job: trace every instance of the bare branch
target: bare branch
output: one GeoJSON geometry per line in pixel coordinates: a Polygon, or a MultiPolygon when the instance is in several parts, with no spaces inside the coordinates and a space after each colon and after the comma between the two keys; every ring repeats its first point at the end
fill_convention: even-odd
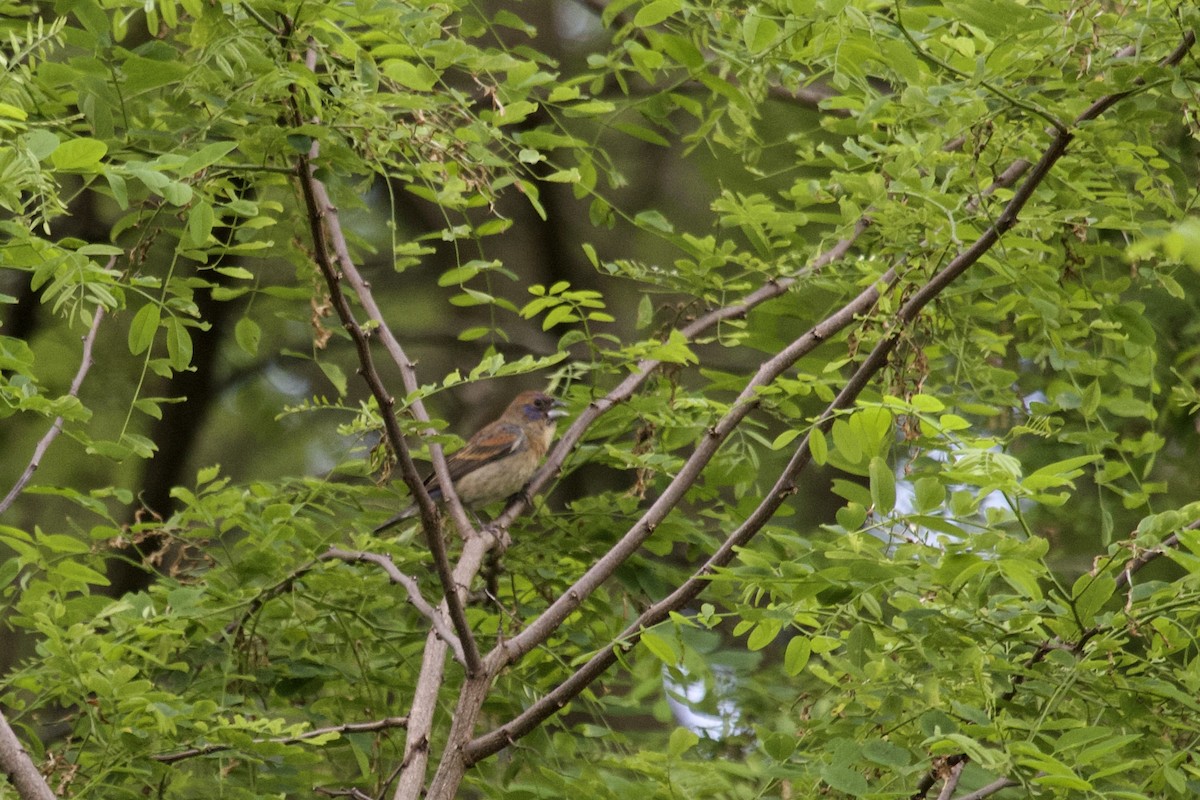
{"type": "Polygon", "coordinates": [[[975,791],[965,795],[960,796],[955,800],[982,800],[993,795],[1006,788],[1018,785],[1017,781],[1005,777],[1003,777],[975,791]]]}
{"type": "MultiPolygon", "coordinates": [[[[1118,591],[1131,585],[1133,574],[1161,556],[1168,550],[1178,547],[1180,543],[1179,534],[1171,534],[1156,547],[1142,551],[1126,562],[1121,572],[1115,580],[1118,591]]],[[[1187,526],[1187,530],[1195,530],[1200,527],[1200,520],[1187,526]]]]}
{"type": "MultiPolygon", "coordinates": [[[[713,570],[730,562],[737,548],[749,541],[795,489],[795,479],[811,459],[810,436],[806,436],[764,500],[694,575],[666,598],[648,609],[618,637],[575,673],[513,720],[463,746],[467,765],[499,751],[558,711],[616,661],[617,654],[633,647],[643,629],[661,621],[699,595],[713,570]]],[[[495,662],[508,663],[546,638],[612,570],[642,543],[694,478],[696,461],[707,463],[706,450],[714,450],[728,424],[736,425],[749,410],[755,388],[773,379],[791,360],[771,375],[771,368],[795,349],[802,355],[825,337],[820,329],[832,316],[760,367],[728,415],[711,430],[660,497],[626,535],[558,600],[516,637],[497,646],[485,659],[490,670],[495,662]]],[[[1015,225],[1020,211],[1065,151],[1073,136],[1069,130],[1058,131],[997,218],[976,240],[909,297],[897,312],[891,334],[878,342],[816,424],[826,429],[839,411],[850,408],[872,377],[884,366],[903,332],[929,303],[995,245],[1001,235],[1015,225]]],[[[1109,108],[1098,101],[1092,108],[1109,108]]]]}
{"type": "MultiPolygon", "coordinates": [[[[254,743],[294,744],[331,734],[371,732],[395,728],[405,728],[409,718],[401,716],[360,723],[347,723],[310,730],[294,736],[253,739],[254,743]]],[[[152,759],[161,763],[173,763],[187,759],[235,749],[233,745],[219,744],[212,744],[168,754],[152,755],[152,759]]]]}
{"type": "Polygon", "coordinates": [[[0,768],[6,775],[15,788],[21,800],[54,800],[55,795],[18,739],[2,712],[0,712],[0,768]]]}
{"type": "Polygon", "coordinates": [[[349,797],[353,800],[375,800],[371,795],[356,788],[352,788],[336,790],[323,787],[315,787],[314,792],[321,795],[332,797],[349,797]]]}
{"type": "MultiPolygon", "coordinates": [[[[462,660],[469,675],[477,672],[481,665],[479,653],[454,584],[434,505],[415,466],[394,412],[394,402],[374,364],[366,331],[357,321],[341,286],[341,276],[345,276],[378,328],[394,346],[393,353],[410,394],[416,391],[415,372],[381,317],[351,258],[336,208],[331,202],[325,186],[316,176],[313,163],[319,154],[319,141],[313,140],[309,154],[297,156],[297,171],[307,211],[317,264],[325,280],[334,307],[356,346],[363,376],[380,408],[388,441],[400,460],[403,476],[419,509],[426,541],[430,550],[462,651],[462,660]],[[337,266],[330,258],[331,252],[336,256],[337,266]]],[[[453,488],[440,447],[431,444],[430,451],[443,495],[464,538],[474,534],[453,488]]],[[[306,53],[306,64],[310,70],[316,70],[316,49],[310,45],[306,53]]],[[[295,120],[298,125],[304,121],[294,94],[291,100],[295,120]]],[[[428,417],[418,400],[412,405],[420,420],[428,423],[428,417]]]]}
{"type": "MultiPolygon", "coordinates": [[[[503,530],[527,508],[530,497],[535,496],[557,474],[569,453],[597,419],[613,407],[630,398],[661,364],[657,359],[642,359],[625,379],[602,398],[595,400],[577,415],[575,420],[560,437],[543,464],[527,485],[527,491],[513,500],[489,527],[503,530]]],[[[864,216],[856,222],[851,232],[817,257],[806,269],[796,275],[771,280],[737,302],[712,310],[678,331],[690,342],[709,329],[726,320],[742,318],[758,305],[786,294],[801,278],[809,276],[843,257],[870,225],[869,217],[864,216]]]]}
{"type": "MultiPolygon", "coordinates": [[[[47,433],[40,439],[27,466],[12,488],[0,503],[0,514],[5,513],[28,484],[48,449],[61,432],[64,424],[64,418],[60,416],[55,419],[47,433]]],[[[70,386],[67,397],[77,397],[83,381],[93,362],[92,351],[99,326],[104,316],[104,308],[98,305],[94,312],[92,322],[83,340],[83,347],[80,365],[70,386]]],[[[111,269],[115,263],[116,255],[109,260],[106,268],[111,269]]]]}
{"type": "MultiPolygon", "coordinates": [[[[426,640],[420,669],[409,713],[409,733],[394,795],[395,800],[418,800],[423,797],[433,715],[438,706],[438,693],[441,686],[447,645],[431,633],[426,640]]],[[[455,582],[464,598],[471,578],[479,572],[485,555],[495,542],[486,532],[466,540],[454,574],[455,582]]],[[[488,673],[469,674],[461,691],[463,696],[475,697],[481,686],[484,692],[494,676],[488,673]]],[[[471,709],[470,719],[460,719],[457,715],[451,724],[456,728],[466,725],[473,726],[479,706],[471,709]]],[[[461,754],[444,752],[438,775],[447,762],[461,763],[461,754]]]]}
{"type": "Polygon", "coordinates": [[[450,629],[439,610],[435,610],[424,598],[415,579],[403,573],[387,555],[360,551],[347,551],[332,547],[320,556],[320,560],[341,560],[351,564],[365,562],[372,563],[383,569],[391,582],[402,586],[407,593],[410,604],[430,622],[438,637],[447,643],[453,652],[455,660],[463,665],[464,659],[461,642],[450,629]]]}
{"type": "Polygon", "coordinates": [[[967,762],[965,758],[959,760],[951,766],[942,789],[938,796],[937,800],[951,800],[953,794],[956,789],[967,762]]]}

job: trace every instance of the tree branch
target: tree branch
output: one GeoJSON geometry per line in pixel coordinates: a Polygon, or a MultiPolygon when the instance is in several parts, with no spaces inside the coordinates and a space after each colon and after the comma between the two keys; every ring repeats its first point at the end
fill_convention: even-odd
{"type": "MultiPolygon", "coordinates": [[[[395,800],[417,800],[424,796],[425,775],[429,757],[429,748],[433,714],[438,705],[438,694],[441,687],[447,645],[431,631],[426,640],[421,667],[410,707],[409,735],[394,794],[395,800]]],[[[493,544],[490,536],[484,533],[466,540],[454,576],[461,600],[466,594],[471,578],[478,573],[484,557],[493,544]]],[[[468,675],[459,696],[474,696],[481,686],[485,692],[494,676],[485,672],[468,675]]],[[[439,767],[439,775],[449,756],[448,748],[439,767]]],[[[456,727],[466,722],[456,717],[451,723],[456,727]]],[[[455,753],[452,761],[461,761],[459,754],[455,753]]]]}
{"type": "MultiPolygon", "coordinates": [[[[806,436],[764,500],[696,573],[670,595],[647,610],[619,636],[569,678],[508,723],[467,743],[463,748],[467,765],[498,751],[529,732],[568,703],[638,641],[642,629],[656,624],[697,597],[707,584],[707,576],[731,560],[737,548],[748,542],[795,489],[795,480],[811,458],[811,434],[806,436]]],[[[646,539],[671,506],[697,473],[695,461],[706,462],[730,420],[735,426],[748,412],[754,390],[779,374],[789,361],[765,381],[773,366],[795,348],[801,357],[825,336],[819,330],[832,316],[759,368],[728,415],[712,429],[665,491],[628,533],[577,582],[519,635],[501,644],[484,659],[492,669],[494,660],[508,663],[547,638],[568,614],[580,605],[585,597],[646,539]]],[[[816,427],[828,428],[839,411],[850,408],[874,375],[883,368],[905,329],[915,320],[924,307],[995,245],[1001,235],[1015,224],[1022,208],[1065,152],[1073,134],[1068,130],[1059,130],[995,221],[971,244],[907,299],[896,314],[891,334],[878,342],[819,420],[816,427]]],[[[1098,113],[1111,105],[1097,101],[1077,122],[1094,109],[1098,113]]],[[[1186,48],[1175,52],[1172,57],[1181,57],[1186,48]]]]}
{"type": "Polygon", "coordinates": [[[55,796],[29,755],[20,742],[2,712],[0,712],[0,768],[6,775],[15,788],[21,800],[54,800],[55,796]]]}
{"type": "Polygon", "coordinates": [[[993,795],[1006,788],[1018,785],[1018,782],[1006,777],[1002,777],[983,787],[968,794],[961,796],[955,800],[983,800],[993,795]]]}
{"type": "MultiPolygon", "coordinates": [[[[1115,580],[1117,592],[1131,585],[1133,574],[1161,556],[1168,550],[1180,546],[1179,534],[1171,534],[1156,547],[1142,551],[1129,560],[1115,580]]],[[[1200,520],[1185,527],[1189,530],[1195,530],[1200,527],[1200,520]]]]}
{"type": "MultiPolygon", "coordinates": [[[[332,303],[358,351],[360,371],[379,405],[388,441],[400,460],[404,478],[419,509],[426,541],[442,584],[449,615],[461,644],[463,661],[469,675],[481,667],[479,652],[451,576],[451,570],[438,523],[436,509],[413,462],[394,411],[395,402],[374,365],[367,334],[357,321],[341,288],[339,272],[347,277],[363,303],[363,295],[370,296],[350,256],[337,212],[323,183],[316,178],[312,163],[319,156],[319,142],[314,139],[308,154],[297,156],[297,171],[307,211],[317,264],[329,290],[332,303]],[[330,257],[331,249],[337,260],[337,269],[330,257]]],[[[430,452],[443,495],[464,538],[473,532],[454,490],[440,447],[431,443],[430,452]]],[[[388,330],[372,301],[367,311],[394,345],[405,384],[410,394],[416,391],[416,379],[411,365],[388,330]]],[[[316,49],[311,44],[306,52],[306,65],[311,72],[316,70],[316,49]]],[[[303,117],[294,93],[291,102],[296,125],[302,124],[303,117]]],[[[429,422],[428,417],[418,399],[412,406],[422,422],[429,422]]],[[[293,32],[289,21],[288,32],[293,32]]]]}
{"type": "MultiPolygon", "coordinates": [[[[51,444],[61,433],[64,423],[64,418],[58,415],[45,435],[40,439],[28,464],[9,492],[0,503],[0,514],[6,512],[27,485],[40,465],[41,461],[51,444]]],[[[97,306],[94,312],[92,322],[83,340],[83,347],[80,365],[72,381],[67,396],[77,398],[81,385],[93,362],[92,353],[98,329],[105,313],[103,306],[97,306]]],[[[117,256],[112,256],[105,269],[111,269],[115,263],[117,256]]]]}
{"type": "Polygon", "coordinates": [[[938,796],[937,800],[951,800],[953,793],[956,789],[967,762],[965,758],[959,760],[951,766],[942,789],[938,796]]]}
{"type": "Polygon", "coordinates": [[[338,560],[350,563],[370,562],[380,567],[392,582],[403,587],[407,593],[410,604],[428,620],[441,640],[447,643],[459,663],[464,665],[464,656],[461,642],[450,629],[442,615],[425,600],[415,579],[403,573],[388,556],[376,553],[357,551],[351,552],[332,547],[319,557],[320,560],[338,560]]]}
{"type": "MultiPolygon", "coordinates": [[[[314,729],[294,736],[253,739],[254,743],[294,744],[331,734],[374,732],[387,729],[407,727],[408,717],[400,717],[390,717],[370,722],[350,723],[314,729]]],[[[219,744],[212,744],[168,754],[151,755],[152,760],[168,764],[192,758],[235,749],[235,745],[219,744]]]]}
{"type": "MultiPolygon", "coordinates": [[[[505,530],[528,506],[529,498],[536,496],[561,468],[566,457],[596,420],[613,407],[629,399],[663,362],[653,359],[642,359],[622,382],[600,399],[594,400],[576,416],[575,420],[559,438],[540,468],[527,485],[525,493],[519,494],[488,527],[505,530]]],[[[702,333],[726,320],[743,318],[755,307],[786,294],[798,281],[819,271],[829,264],[842,258],[871,224],[868,216],[862,216],[855,224],[850,233],[821,254],[806,268],[795,275],[770,280],[737,302],[710,311],[678,330],[689,343],[702,333]]]]}

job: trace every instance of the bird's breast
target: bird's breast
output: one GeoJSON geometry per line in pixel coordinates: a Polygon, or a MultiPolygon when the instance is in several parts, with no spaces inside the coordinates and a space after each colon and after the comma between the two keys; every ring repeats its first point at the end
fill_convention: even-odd
{"type": "Polygon", "coordinates": [[[494,461],[468,473],[458,480],[455,485],[456,491],[464,505],[474,508],[478,508],[505,499],[521,490],[535,471],[541,457],[532,446],[522,452],[494,461]]]}

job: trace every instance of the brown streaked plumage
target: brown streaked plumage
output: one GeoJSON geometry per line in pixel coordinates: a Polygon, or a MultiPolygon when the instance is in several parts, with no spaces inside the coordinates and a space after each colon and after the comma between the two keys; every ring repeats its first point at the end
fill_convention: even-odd
{"type": "MultiPolygon", "coordinates": [[[[472,436],[462,448],[447,457],[447,466],[457,494],[464,507],[474,510],[507,498],[520,491],[533,475],[554,438],[557,419],[567,414],[561,408],[566,404],[540,391],[527,391],[518,395],[499,418],[485,426],[472,436]]],[[[379,533],[402,520],[416,515],[416,505],[410,506],[374,530],[379,533]]],[[[436,502],[443,498],[435,476],[431,474],[423,482],[436,502]]]]}

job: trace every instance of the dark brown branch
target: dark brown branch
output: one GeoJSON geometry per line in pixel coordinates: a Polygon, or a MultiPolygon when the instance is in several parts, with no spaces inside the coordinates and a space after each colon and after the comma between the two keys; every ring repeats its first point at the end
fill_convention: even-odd
{"type": "MultiPolygon", "coordinates": [[[[64,423],[64,418],[60,416],[55,418],[50,428],[39,441],[30,460],[21,475],[0,504],[0,514],[5,513],[31,480],[51,444],[61,433],[64,423]]],[[[92,352],[98,329],[104,315],[104,307],[96,306],[91,325],[83,340],[81,363],[72,381],[67,396],[77,397],[83,381],[93,363],[92,352]]],[[[111,269],[115,263],[115,256],[109,260],[107,268],[111,269]]]]}
{"type": "MultiPolygon", "coordinates": [[[[694,599],[706,587],[708,574],[731,561],[736,549],[750,540],[795,489],[795,479],[811,458],[811,434],[805,437],[767,497],[696,573],[670,595],[646,611],[618,637],[569,678],[508,723],[471,741],[463,748],[467,763],[473,763],[502,749],[558,711],[616,661],[618,653],[628,650],[639,639],[641,630],[659,622],[694,599]]],[[[892,335],[880,340],[818,421],[820,428],[829,427],[837,413],[851,407],[871,378],[885,366],[903,331],[916,319],[924,307],[995,245],[1001,235],[1015,225],[1018,215],[1055,163],[1063,156],[1073,136],[1069,130],[1060,129],[996,220],[975,241],[908,298],[897,313],[892,335]]],[[[491,652],[485,661],[502,660],[505,664],[545,639],[597,584],[592,583],[611,559],[619,564],[629,543],[641,544],[673,503],[670,498],[680,479],[691,481],[693,460],[718,436],[724,425],[745,404],[745,391],[730,414],[714,427],[663,494],[617,545],[523,632],[491,652]]],[[[761,368],[745,390],[752,391],[760,383],[765,367],[814,336],[815,328],[761,368]]],[[[1111,106],[1097,101],[1090,109],[1099,112],[1111,106]]],[[[1172,55],[1180,58],[1187,48],[1172,55]]]]}
{"type": "Polygon", "coordinates": [[[332,797],[349,797],[353,800],[375,800],[371,795],[357,788],[339,789],[331,789],[324,787],[315,787],[314,792],[320,795],[332,797]]]}
{"type": "MultiPolygon", "coordinates": [[[[503,530],[528,507],[529,497],[536,496],[561,468],[567,455],[596,420],[613,407],[630,398],[661,364],[659,360],[645,359],[638,363],[629,376],[602,398],[593,401],[576,416],[575,420],[561,436],[546,458],[545,462],[526,487],[526,492],[516,497],[489,527],[503,530]]],[[[786,294],[803,277],[807,277],[844,256],[871,223],[865,215],[857,221],[850,233],[821,254],[800,274],[771,280],[737,302],[710,311],[678,330],[688,342],[723,321],[742,318],[758,305],[786,294]]]]}
{"type": "MultiPolygon", "coordinates": [[[[1117,592],[1131,585],[1132,575],[1161,556],[1168,550],[1178,547],[1180,543],[1179,534],[1171,534],[1156,547],[1142,551],[1128,561],[1124,566],[1122,570],[1115,580],[1117,592]]],[[[1200,527],[1200,522],[1195,522],[1186,527],[1190,530],[1195,530],[1200,527]]]]}
{"type": "MultiPolygon", "coordinates": [[[[257,743],[296,744],[315,738],[332,734],[375,732],[388,729],[407,727],[408,717],[389,717],[380,720],[357,723],[348,723],[315,729],[288,737],[277,737],[252,740],[257,743]]],[[[161,763],[173,763],[192,758],[235,749],[233,745],[219,744],[211,744],[169,754],[152,755],[152,759],[161,763]]]]}
{"type": "Polygon", "coordinates": [[[456,661],[463,665],[464,657],[461,643],[447,625],[441,614],[428,603],[422,595],[416,580],[400,571],[389,557],[383,554],[358,551],[351,552],[332,547],[320,556],[320,560],[338,560],[350,563],[372,563],[384,570],[390,581],[403,587],[407,593],[409,601],[430,623],[437,634],[452,649],[456,661]]]}
{"type": "MultiPolygon", "coordinates": [[[[369,314],[393,345],[409,394],[416,391],[416,379],[411,366],[380,317],[367,289],[359,276],[349,252],[336,208],[332,203],[323,182],[316,178],[313,163],[319,154],[319,142],[314,140],[308,154],[297,157],[297,172],[307,211],[317,264],[327,285],[332,303],[357,349],[361,374],[379,405],[388,441],[400,461],[403,477],[419,509],[426,541],[443,587],[444,598],[462,650],[463,661],[469,675],[481,667],[480,655],[453,580],[434,504],[413,461],[394,411],[395,402],[374,365],[367,333],[357,321],[341,286],[342,275],[349,280],[369,314]],[[330,257],[331,251],[336,256],[337,266],[330,257]]],[[[444,496],[457,525],[466,537],[473,532],[454,490],[440,447],[430,444],[431,457],[444,496]]],[[[306,54],[306,64],[310,70],[316,70],[316,51],[311,45],[306,54]]],[[[303,118],[294,94],[291,100],[294,120],[300,126],[303,118]]],[[[428,423],[428,417],[418,400],[411,404],[419,419],[428,423]]]]}

